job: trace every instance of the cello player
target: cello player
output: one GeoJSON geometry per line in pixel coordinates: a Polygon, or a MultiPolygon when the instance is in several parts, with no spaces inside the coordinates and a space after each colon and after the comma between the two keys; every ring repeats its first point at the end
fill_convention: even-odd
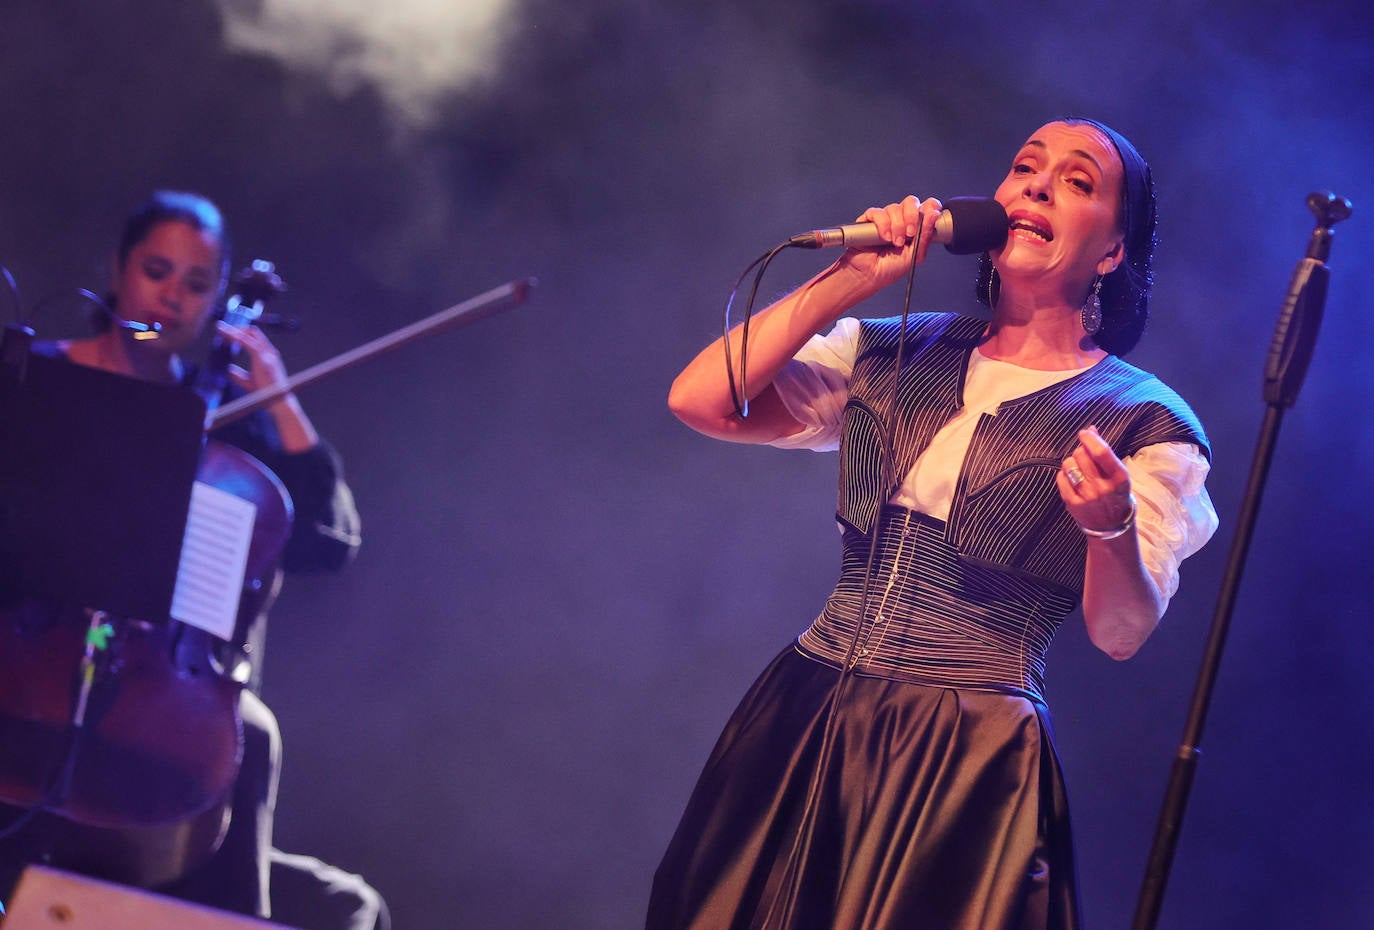
{"type": "MultiPolygon", "coordinates": [[[[183,357],[209,321],[225,290],[230,264],[230,242],[221,212],[209,199],[194,193],[158,190],[128,216],[114,256],[107,314],[92,337],[35,345],[34,351],[80,365],[160,383],[189,384],[195,372],[183,357]],[[122,321],[158,326],[159,338],[138,340],[122,321]]],[[[270,875],[287,873],[292,888],[318,886],[332,904],[314,910],[321,926],[364,930],[377,924],[386,909],[377,892],[360,879],[306,857],[286,856],[272,849],[271,832],[281,761],[281,737],[274,715],[250,687],[242,689],[238,704],[244,727],[244,756],[233,791],[231,824],[222,844],[205,865],[158,891],[225,910],[265,918],[271,916],[270,875]],[[348,901],[334,921],[325,913],[348,901]]],[[[287,394],[258,414],[217,431],[214,437],[250,453],[281,479],[294,504],[295,520],[281,560],[288,572],[335,571],[347,563],[358,547],[358,517],[335,451],[321,440],[294,394],[287,394]]],[[[231,366],[226,373],[237,390],[250,391],[284,382],[287,374],[277,350],[257,326],[237,329],[218,324],[217,336],[237,347],[244,366],[231,366]]],[[[249,640],[261,645],[264,616],[254,622],[249,640]]]]}

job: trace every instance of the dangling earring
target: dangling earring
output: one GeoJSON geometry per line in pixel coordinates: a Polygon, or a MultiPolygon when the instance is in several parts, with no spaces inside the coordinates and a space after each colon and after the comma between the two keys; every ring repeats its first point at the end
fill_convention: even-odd
{"type": "Polygon", "coordinates": [[[996,303],[995,295],[1000,291],[997,269],[989,264],[988,291],[988,303],[989,307],[995,309],[996,303]]]}
{"type": "Polygon", "coordinates": [[[1084,330],[1089,336],[1094,336],[1099,332],[1102,322],[1102,310],[1100,298],[1100,291],[1102,283],[1102,277],[1100,274],[1096,279],[1090,293],[1081,308],[1081,323],[1084,330]]]}

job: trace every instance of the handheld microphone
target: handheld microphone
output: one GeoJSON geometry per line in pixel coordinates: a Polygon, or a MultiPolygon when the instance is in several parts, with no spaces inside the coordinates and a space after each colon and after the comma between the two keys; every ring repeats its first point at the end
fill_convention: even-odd
{"type": "MultiPolygon", "coordinates": [[[[954,197],[945,202],[934,228],[934,241],[944,244],[952,254],[973,254],[1001,247],[1005,243],[1009,229],[1009,219],[1003,207],[992,197],[954,197]]],[[[796,247],[814,249],[840,246],[859,249],[891,246],[881,238],[874,222],[863,222],[814,230],[792,237],[788,244],[796,247]]]]}

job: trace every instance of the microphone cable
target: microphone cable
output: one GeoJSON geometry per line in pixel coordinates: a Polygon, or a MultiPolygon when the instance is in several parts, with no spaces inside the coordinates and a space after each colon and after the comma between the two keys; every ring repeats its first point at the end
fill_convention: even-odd
{"type": "MultiPolygon", "coordinates": [[[[822,785],[833,752],[839,707],[853,672],[864,628],[873,579],[877,547],[883,528],[885,505],[897,487],[895,441],[898,396],[905,352],[905,334],[909,317],[922,230],[919,226],[916,235],[911,241],[912,261],[907,273],[888,407],[888,423],[877,423],[880,440],[880,474],[883,497],[876,508],[869,534],[870,541],[854,630],[838,677],[831,687],[820,750],[813,768],[799,823],[783,876],[784,887],[781,894],[775,894],[760,928],[771,930],[773,918],[780,904],[783,908],[778,930],[789,928],[796,902],[802,858],[812,841],[822,785]]],[[[739,277],[726,302],[724,345],[727,375],[736,412],[742,417],[749,415],[746,382],[747,337],[755,300],[763,273],[774,258],[786,247],[800,247],[794,240],[776,246],[753,261],[739,277]],[[740,380],[737,393],[730,353],[730,311],[736,294],[745,276],[758,266],[746,306],[741,326],[740,380]]]]}
{"type": "Polygon", "coordinates": [[[724,308],[723,341],[727,381],[735,411],[742,419],[748,417],[747,367],[747,352],[749,331],[758,290],[764,273],[775,257],[788,247],[795,247],[794,242],[788,241],[776,246],[753,261],[743,270],[729,294],[724,308]],[[741,324],[741,343],[740,374],[737,386],[734,374],[731,347],[731,313],[736,295],[746,276],[757,267],[741,324]]]}

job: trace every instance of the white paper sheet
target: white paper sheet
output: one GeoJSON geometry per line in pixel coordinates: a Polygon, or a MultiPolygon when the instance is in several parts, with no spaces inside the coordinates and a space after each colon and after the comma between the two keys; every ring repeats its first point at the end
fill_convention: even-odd
{"type": "Polygon", "coordinates": [[[257,509],[255,504],[197,480],[193,486],[187,525],[171,608],[172,617],[226,640],[232,638],[257,509]]]}

